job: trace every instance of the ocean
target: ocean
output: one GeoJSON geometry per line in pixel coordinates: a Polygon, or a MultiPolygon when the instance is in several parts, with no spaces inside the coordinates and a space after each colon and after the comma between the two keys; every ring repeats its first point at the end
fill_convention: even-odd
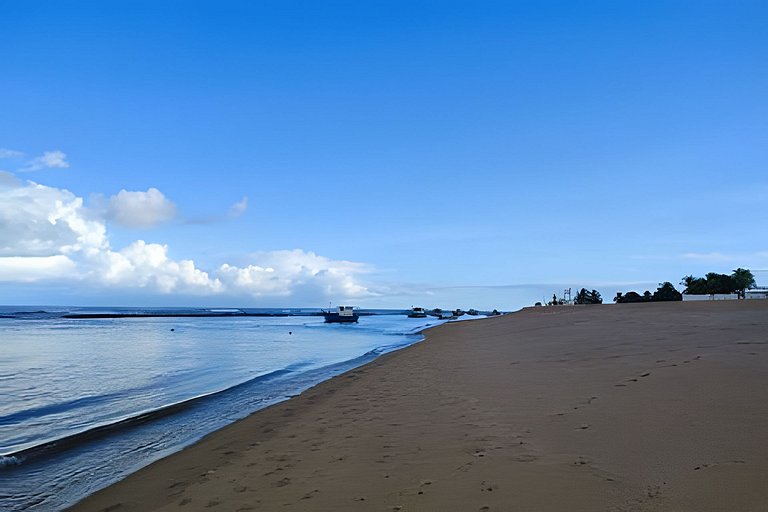
{"type": "Polygon", "coordinates": [[[370,361],[383,354],[420,341],[422,329],[444,322],[434,318],[410,319],[401,311],[371,310],[355,324],[325,324],[322,316],[309,316],[320,310],[239,310],[33,307],[0,307],[0,510],[58,511],[90,494],[242,417],[295,395],[328,378],[370,361]],[[68,314],[113,316],[117,318],[65,318],[68,314]],[[183,316],[119,316],[159,314],[183,316]]]}

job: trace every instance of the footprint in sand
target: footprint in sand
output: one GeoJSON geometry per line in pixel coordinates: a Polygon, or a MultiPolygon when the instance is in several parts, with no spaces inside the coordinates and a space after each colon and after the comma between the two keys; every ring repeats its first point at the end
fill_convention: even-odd
{"type": "Polygon", "coordinates": [[[291,479],[287,477],[280,479],[272,484],[273,487],[283,487],[289,485],[291,481],[291,479]]]}
{"type": "Polygon", "coordinates": [[[317,489],[315,489],[307,493],[301,497],[301,500],[305,500],[313,498],[315,494],[321,492],[317,489]]]}
{"type": "Polygon", "coordinates": [[[703,464],[699,466],[693,467],[694,471],[696,471],[707,468],[716,466],[722,464],[743,464],[746,462],[743,460],[731,460],[733,461],[720,462],[716,462],[703,464]]]}
{"type": "Polygon", "coordinates": [[[490,484],[489,482],[483,481],[481,483],[481,492],[493,492],[496,488],[497,490],[498,486],[494,484],[490,484]]]}

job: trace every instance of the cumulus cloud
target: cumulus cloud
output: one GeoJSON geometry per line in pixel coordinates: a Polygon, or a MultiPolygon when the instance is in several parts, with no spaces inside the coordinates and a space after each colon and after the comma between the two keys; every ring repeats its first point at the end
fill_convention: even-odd
{"type": "Polygon", "coordinates": [[[360,263],[334,260],[298,249],[255,253],[251,255],[252,264],[244,267],[239,267],[223,264],[217,271],[218,278],[229,288],[243,291],[254,296],[270,295],[283,297],[298,294],[315,297],[340,297],[359,298],[374,295],[371,291],[357,281],[356,276],[370,272],[370,266],[360,263]]]}
{"type": "MultiPolygon", "coordinates": [[[[177,293],[202,296],[262,297],[297,297],[309,301],[331,298],[337,300],[369,297],[375,294],[359,281],[360,275],[370,272],[370,267],[361,263],[334,260],[301,249],[253,253],[245,267],[223,263],[209,272],[198,267],[193,260],[170,258],[168,246],[138,240],[120,249],[111,248],[105,221],[85,206],[81,198],[66,190],[29,182],[23,183],[7,173],[0,175],[0,282],[73,281],[85,286],[119,289],[141,289],[156,293],[177,293]]],[[[125,192],[117,204],[124,206],[164,204],[164,196],[153,188],[144,193],[125,192]]],[[[127,207],[130,220],[137,222],[138,213],[127,207]]]]}
{"type": "Polygon", "coordinates": [[[157,188],[149,188],[146,192],[121,190],[118,194],[110,198],[107,207],[107,217],[116,223],[128,227],[134,227],[143,228],[156,226],[173,219],[176,214],[176,205],[164,196],[157,188]]]}
{"type": "Polygon", "coordinates": [[[44,257],[0,257],[0,282],[32,282],[44,280],[60,280],[75,271],[75,266],[74,262],[64,255],[56,255],[44,257]]]}
{"type": "Polygon", "coordinates": [[[49,168],[67,168],[70,166],[66,159],[66,154],[58,150],[53,151],[46,151],[41,156],[34,158],[26,163],[23,167],[19,168],[17,172],[31,172],[49,168]]]}
{"type": "Polygon", "coordinates": [[[14,187],[18,186],[21,182],[14,174],[4,171],[0,171],[0,189],[14,187]]]}
{"type": "Polygon", "coordinates": [[[233,205],[231,207],[229,212],[231,217],[235,217],[236,218],[241,216],[247,210],[248,204],[248,197],[243,197],[242,199],[233,205]]]}
{"type": "Polygon", "coordinates": [[[5,179],[0,181],[0,256],[45,256],[64,255],[82,250],[87,247],[101,247],[107,242],[103,223],[90,219],[83,207],[83,201],[66,190],[48,187],[31,182],[25,185],[18,180],[5,179]]]}

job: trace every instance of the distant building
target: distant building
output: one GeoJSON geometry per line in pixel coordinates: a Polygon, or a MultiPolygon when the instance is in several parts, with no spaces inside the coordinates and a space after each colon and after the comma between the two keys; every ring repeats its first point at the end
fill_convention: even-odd
{"type": "Polygon", "coordinates": [[[713,294],[715,295],[707,294],[698,295],[696,294],[683,294],[683,301],[696,301],[719,300],[739,300],[739,295],[735,293],[731,294],[713,294]]]}
{"type": "Polygon", "coordinates": [[[745,299],[768,299],[768,288],[764,287],[760,287],[750,290],[746,290],[745,295],[745,299]]]}

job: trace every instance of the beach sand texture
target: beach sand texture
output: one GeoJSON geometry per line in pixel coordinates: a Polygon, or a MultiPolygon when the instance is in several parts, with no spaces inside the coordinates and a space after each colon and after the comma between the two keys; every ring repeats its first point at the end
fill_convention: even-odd
{"type": "Polygon", "coordinates": [[[768,300],[534,308],[496,318],[447,324],[430,330],[425,341],[316,386],[297,397],[252,415],[92,496],[73,508],[77,511],[128,510],[397,511],[768,511],[768,300]]]}

